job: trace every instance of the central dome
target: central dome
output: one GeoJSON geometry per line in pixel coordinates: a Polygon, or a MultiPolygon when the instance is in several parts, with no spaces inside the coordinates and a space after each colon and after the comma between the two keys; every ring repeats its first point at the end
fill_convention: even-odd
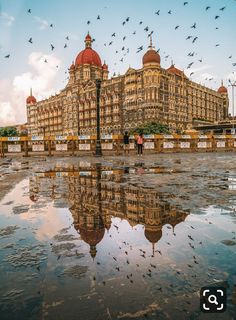
{"type": "Polygon", "coordinates": [[[159,53],[155,50],[154,49],[152,45],[152,38],[150,34],[150,43],[148,51],[144,54],[143,59],[143,65],[151,63],[160,64],[160,59],[161,61],[159,53]]]}
{"type": "Polygon", "coordinates": [[[85,39],[85,49],[78,54],[75,61],[75,66],[78,66],[86,64],[93,65],[95,65],[99,67],[102,67],[102,65],[100,57],[96,51],[92,49],[91,44],[92,44],[92,40],[90,35],[88,33],[85,39]]]}

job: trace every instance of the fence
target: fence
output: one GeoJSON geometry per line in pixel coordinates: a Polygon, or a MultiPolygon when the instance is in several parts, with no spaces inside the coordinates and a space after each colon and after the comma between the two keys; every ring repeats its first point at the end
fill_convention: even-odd
{"type": "MultiPolygon", "coordinates": [[[[50,156],[68,154],[66,155],[89,154],[94,154],[96,146],[96,136],[69,136],[57,135],[55,136],[35,136],[13,137],[0,137],[0,154],[2,158],[7,154],[23,154],[24,156],[28,156],[42,154],[50,156]]],[[[236,135],[210,135],[212,134],[202,135],[195,134],[187,135],[180,135],[175,134],[171,135],[144,135],[144,152],[147,153],[183,152],[202,152],[225,151],[231,151],[236,150],[236,135]]],[[[101,143],[103,154],[113,154],[118,155],[123,153],[123,136],[119,135],[102,135],[101,139],[101,143]]],[[[130,136],[130,154],[135,153],[135,136],[130,136]]]]}

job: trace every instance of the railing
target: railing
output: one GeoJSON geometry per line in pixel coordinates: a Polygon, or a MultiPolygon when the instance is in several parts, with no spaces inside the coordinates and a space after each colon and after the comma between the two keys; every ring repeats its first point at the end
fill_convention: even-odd
{"type": "MultiPolygon", "coordinates": [[[[7,154],[19,154],[24,153],[25,156],[40,154],[49,155],[67,153],[73,155],[87,153],[95,153],[96,137],[91,135],[72,136],[66,135],[51,135],[45,136],[41,135],[37,136],[11,137],[0,137],[0,156],[3,157],[7,154]]],[[[209,134],[205,135],[194,134],[184,135],[179,135],[175,134],[171,135],[151,135],[144,135],[144,153],[155,153],[178,152],[204,152],[227,151],[232,151],[236,150],[236,135],[213,135],[209,134]]],[[[102,149],[104,154],[114,154],[118,155],[123,153],[123,136],[106,134],[101,136],[101,141],[102,149]]],[[[135,136],[130,136],[129,150],[131,154],[136,153],[135,136]]]]}

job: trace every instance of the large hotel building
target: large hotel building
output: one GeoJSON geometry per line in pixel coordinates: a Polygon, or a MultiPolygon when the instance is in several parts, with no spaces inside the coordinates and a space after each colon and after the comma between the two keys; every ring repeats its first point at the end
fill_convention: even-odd
{"type": "Polygon", "coordinates": [[[60,93],[39,102],[32,94],[26,99],[28,131],[30,135],[46,133],[46,135],[53,134],[92,135],[96,133],[96,90],[95,79],[102,79],[100,101],[101,129],[102,134],[110,133],[115,134],[123,133],[124,130],[129,130],[147,122],[155,121],[168,125],[171,131],[178,130],[183,130],[191,127],[194,120],[205,120],[211,122],[223,120],[228,117],[228,95],[227,90],[223,85],[216,91],[192,81],[180,70],[176,68],[173,64],[167,69],[162,68],[160,54],[153,48],[151,38],[150,45],[142,60],[142,68],[138,69],[129,68],[125,74],[109,78],[108,65],[102,63],[100,57],[96,51],[92,49],[92,38],[88,33],[85,39],[85,49],[79,53],[69,70],[69,80],[66,86],[60,93]]]}

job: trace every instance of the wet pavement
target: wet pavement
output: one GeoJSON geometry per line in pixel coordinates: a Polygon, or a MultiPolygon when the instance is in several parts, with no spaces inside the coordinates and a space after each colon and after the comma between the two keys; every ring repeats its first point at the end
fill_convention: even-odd
{"type": "Polygon", "coordinates": [[[202,154],[177,154],[145,155],[141,158],[136,157],[76,158],[0,159],[0,165],[0,313],[0,319],[84,319],[88,320],[125,319],[236,319],[236,168],[235,153],[206,153],[202,154]],[[201,287],[208,285],[227,287],[227,310],[222,314],[204,314],[199,309],[199,294],[201,287]]]}

